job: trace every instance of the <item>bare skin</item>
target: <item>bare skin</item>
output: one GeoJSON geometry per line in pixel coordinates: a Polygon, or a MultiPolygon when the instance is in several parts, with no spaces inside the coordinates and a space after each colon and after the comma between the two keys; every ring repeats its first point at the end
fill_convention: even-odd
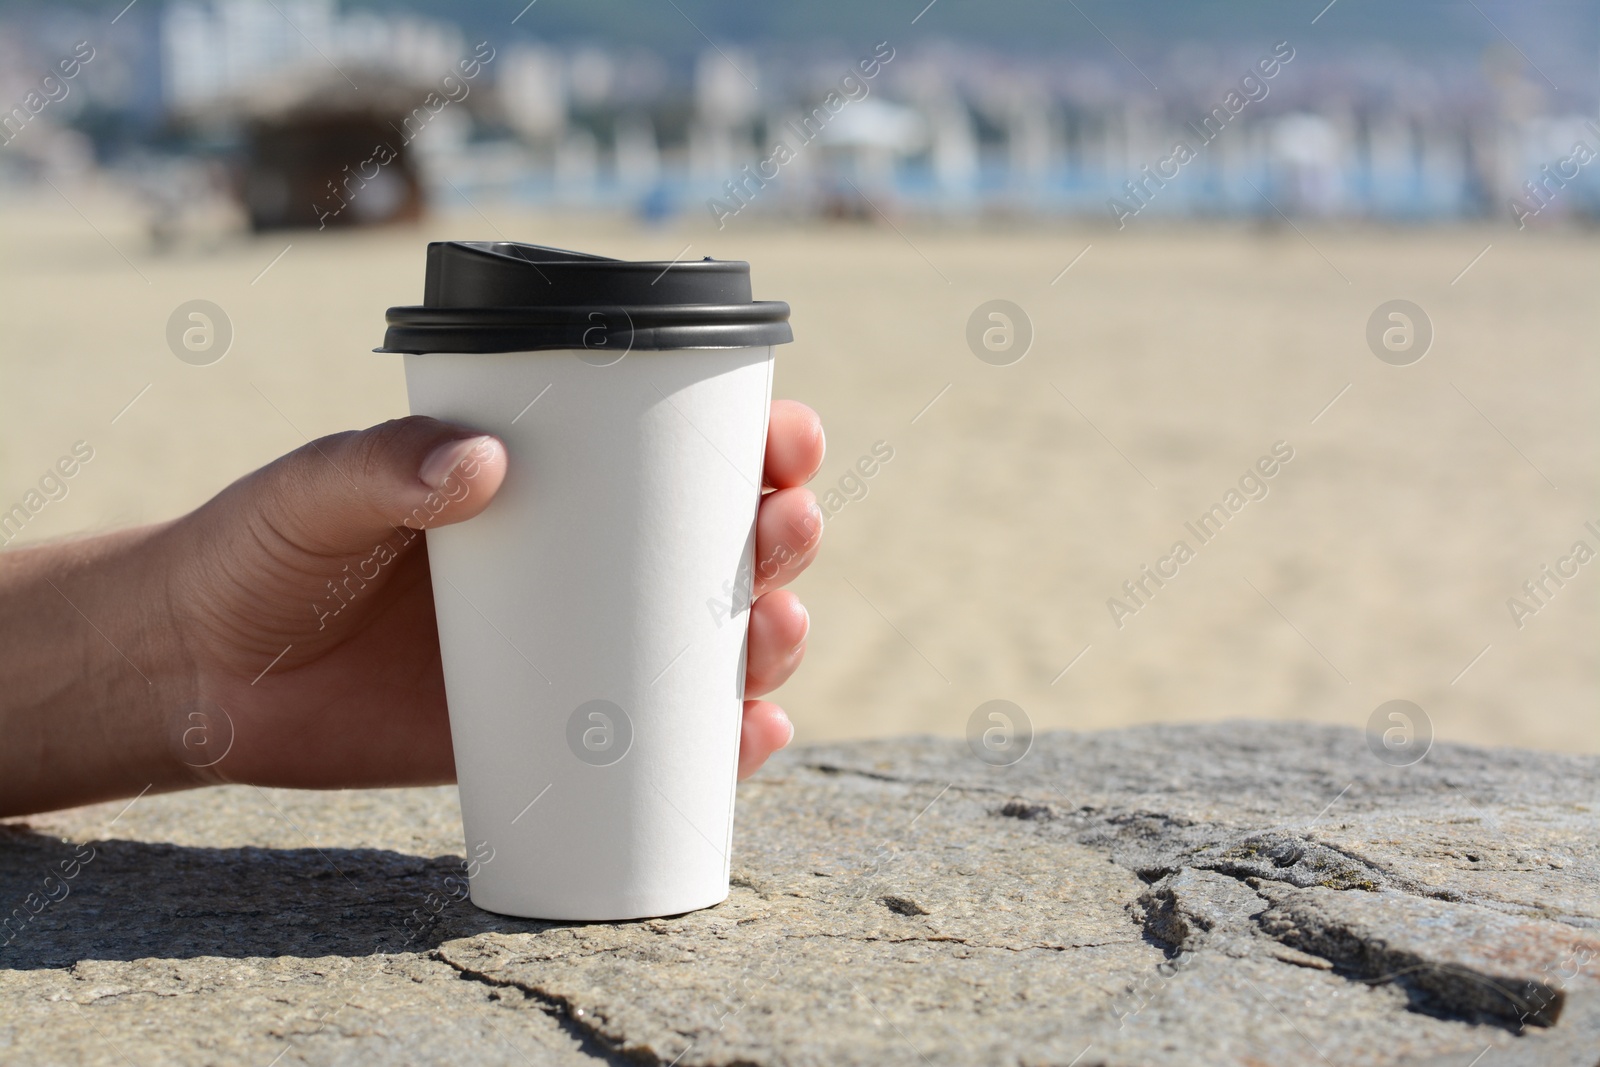
{"type": "MultiPolygon", "coordinates": [[[[343,609],[320,620],[309,605],[327,600],[327,582],[397,536],[428,499],[443,506],[425,528],[469,520],[487,506],[505,475],[506,453],[499,441],[417,416],[321,439],[241,478],[199,509],[174,521],[0,556],[0,817],[226,782],[301,788],[342,788],[438,784],[455,781],[425,540],[412,538],[343,609]],[[439,492],[447,478],[472,489],[453,501],[439,492]]],[[[784,710],[759,697],[786,681],[803,658],[810,618],[787,584],[811,562],[823,527],[813,494],[803,487],[823,461],[823,433],[816,412],[794,401],[776,401],[771,414],[763,496],[757,520],[757,572],[751,616],[739,775],[746,778],[793,737],[784,710]]]]}

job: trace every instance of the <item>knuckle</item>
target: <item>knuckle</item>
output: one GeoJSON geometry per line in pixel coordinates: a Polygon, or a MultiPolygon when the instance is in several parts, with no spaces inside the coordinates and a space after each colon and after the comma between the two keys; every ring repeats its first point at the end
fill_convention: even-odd
{"type": "Polygon", "coordinates": [[[418,437],[419,423],[429,421],[417,415],[390,420],[359,434],[351,460],[354,475],[365,483],[379,481],[391,474],[393,464],[406,454],[405,443],[418,437]]]}

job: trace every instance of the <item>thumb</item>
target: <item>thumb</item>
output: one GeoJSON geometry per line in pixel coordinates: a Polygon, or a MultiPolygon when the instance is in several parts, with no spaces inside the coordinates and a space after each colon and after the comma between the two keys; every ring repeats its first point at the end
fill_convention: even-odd
{"type": "Polygon", "coordinates": [[[396,528],[427,529],[463,521],[481,513],[499,488],[506,473],[506,450],[499,440],[419,415],[316,440],[268,465],[236,486],[251,494],[258,513],[285,540],[309,554],[338,557],[365,550],[394,533],[396,528]]]}

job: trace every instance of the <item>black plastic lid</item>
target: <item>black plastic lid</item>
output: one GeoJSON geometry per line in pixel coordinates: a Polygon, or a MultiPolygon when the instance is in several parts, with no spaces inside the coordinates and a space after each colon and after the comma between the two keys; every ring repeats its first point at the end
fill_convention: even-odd
{"type": "Polygon", "coordinates": [[[789,305],[780,301],[752,301],[748,262],[737,261],[632,262],[514,242],[430,242],[423,306],[390,307],[382,352],[413,353],[490,352],[588,348],[614,351],[689,348],[756,347],[790,342],[789,305]]]}

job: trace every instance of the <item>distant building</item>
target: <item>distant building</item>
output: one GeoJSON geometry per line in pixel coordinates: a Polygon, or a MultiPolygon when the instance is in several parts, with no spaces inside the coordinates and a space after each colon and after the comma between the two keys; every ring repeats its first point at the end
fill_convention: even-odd
{"type": "Polygon", "coordinates": [[[243,131],[244,153],[237,190],[253,230],[364,225],[417,219],[427,198],[418,140],[425,132],[436,139],[458,116],[439,116],[471,95],[478,76],[464,74],[462,36],[453,25],[405,16],[341,15],[334,0],[215,0],[210,4],[172,3],[162,14],[163,85],[172,116],[181,123],[237,126],[243,131]]]}
{"type": "MultiPolygon", "coordinates": [[[[60,174],[94,165],[88,146],[104,152],[118,83],[146,109],[156,80],[169,122],[219,154],[230,139],[243,147],[227,162],[213,158],[207,173],[235,173],[236,197],[255,228],[362,225],[418,217],[429,204],[488,196],[563,207],[632,210],[651,220],[708,205],[720,224],[766,214],[878,218],[881,214],[1079,216],[1127,227],[1175,217],[1358,218],[1392,221],[1487,217],[1526,227],[1600,217],[1600,134],[1591,97],[1558,89],[1513,49],[1493,45],[1481,55],[1407,54],[1373,45],[1326,46],[1299,56],[1287,42],[1243,52],[1222,45],[1174,43],[1164,59],[987,48],[955,40],[910,46],[841,96],[837,91],[865,54],[786,42],[709,44],[689,61],[644,49],[559,45],[533,36],[533,18],[509,30],[473,78],[460,78],[458,64],[474,55],[456,24],[387,7],[343,9],[337,0],[180,0],[130,16],[145,20],[144,45],[106,53],[66,101],[41,114],[0,161],[7,174],[60,174]]],[[[0,24],[0,88],[25,101],[33,78],[20,68],[45,49],[10,35],[17,22],[0,24]]],[[[163,156],[153,174],[183,162],[151,137],[144,158],[163,156]]]]}

